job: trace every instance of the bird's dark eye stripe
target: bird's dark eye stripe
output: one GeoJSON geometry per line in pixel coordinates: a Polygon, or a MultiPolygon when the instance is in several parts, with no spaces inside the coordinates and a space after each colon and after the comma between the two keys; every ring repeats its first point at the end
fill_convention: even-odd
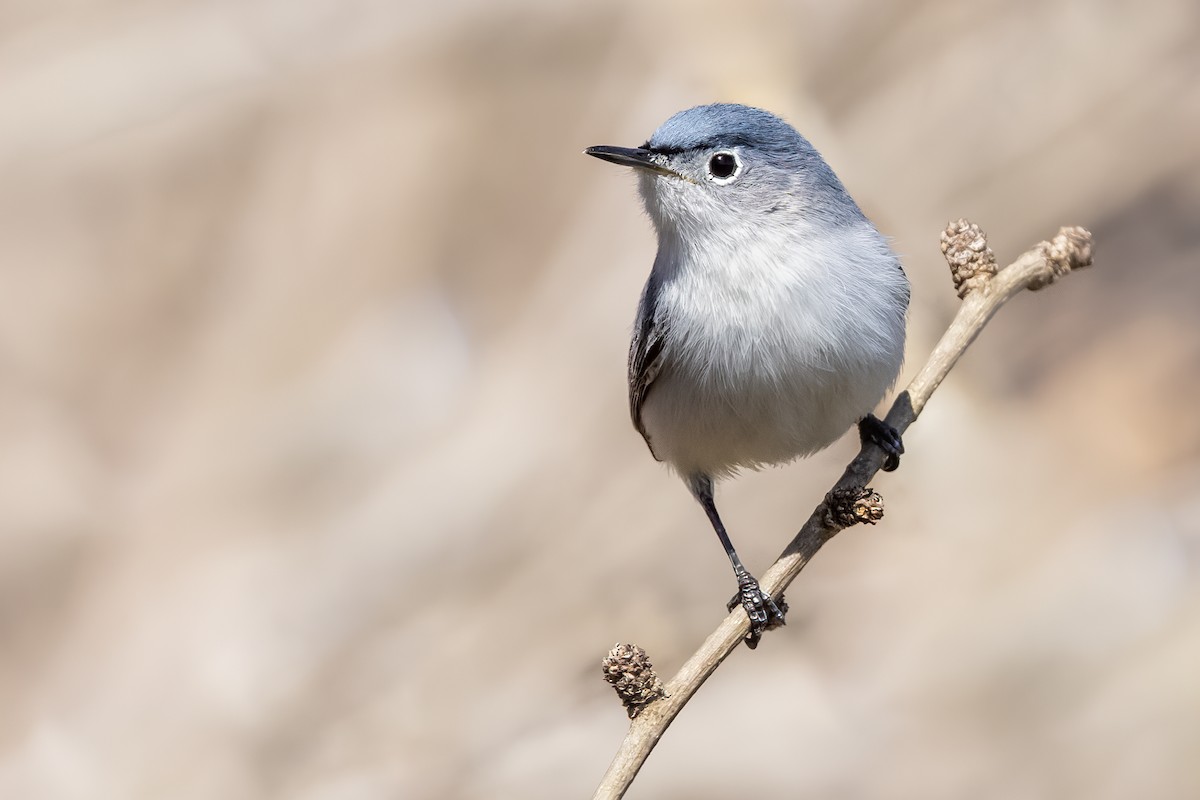
{"type": "Polygon", "coordinates": [[[642,145],[641,148],[662,155],[675,155],[684,152],[685,148],[673,147],[653,147],[648,140],[647,142],[642,145]]]}
{"type": "Polygon", "coordinates": [[[719,147],[733,148],[738,147],[750,147],[761,146],[762,142],[756,145],[746,136],[739,134],[731,134],[723,137],[699,140],[686,146],[652,146],[650,139],[642,144],[641,148],[665,155],[674,155],[682,153],[691,153],[709,150],[719,147]]]}

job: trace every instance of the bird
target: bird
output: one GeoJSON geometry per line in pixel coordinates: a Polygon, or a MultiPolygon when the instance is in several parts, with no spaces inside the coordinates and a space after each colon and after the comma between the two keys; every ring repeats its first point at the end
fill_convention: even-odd
{"type": "Polygon", "coordinates": [[[856,424],[862,441],[877,445],[884,453],[884,470],[895,469],[905,448],[898,432],[871,412],[895,383],[903,361],[910,286],[899,259],[813,145],[781,117],[764,110],[734,103],[714,103],[683,110],[668,118],[639,148],[602,145],[586,148],[584,154],[635,170],[641,199],[657,235],[657,253],[638,303],[628,358],[628,392],[631,420],[656,459],[667,464],[682,480],[703,509],[726,552],[739,586],[727,609],[742,605],[750,621],[745,643],[755,648],[764,631],[785,623],[786,604],[764,592],[738,556],[714,502],[714,485],[740,472],[786,463],[826,448],[856,424]]]}

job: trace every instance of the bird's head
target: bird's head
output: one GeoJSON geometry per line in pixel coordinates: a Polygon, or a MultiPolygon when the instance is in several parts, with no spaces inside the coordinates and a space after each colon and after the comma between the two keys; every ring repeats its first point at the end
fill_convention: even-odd
{"type": "Polygon", "coordinates": [[[585,154],[638,170],[643,201],[660,234],[671,233],[703,239],[712,235],[729,236],[731,228],[752,236],[755,225],[786,226],[836,226],[861,221],[861,213],[827,164],[809,142],[785,121],[766,111],[737,104],[712,104],[685,110],[671,117],[640,147],[597,146],[586,149],[585,154]]]}

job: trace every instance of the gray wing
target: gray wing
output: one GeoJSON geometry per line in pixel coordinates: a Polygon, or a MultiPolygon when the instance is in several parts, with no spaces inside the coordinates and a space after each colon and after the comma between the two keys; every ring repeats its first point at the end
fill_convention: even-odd
{"type": "Polygon", "coordinates": [[[640,301],[628,358],[628,381],[630,412],[634,426],[642,436],[656,459],[662,461],[655,452],[642,420],[641,413],[644,402],[655,379],[661,371],[664,361],[665,325],[658,302],[659,292],[659,279],[652,273],[643,291],[640,301]]]}

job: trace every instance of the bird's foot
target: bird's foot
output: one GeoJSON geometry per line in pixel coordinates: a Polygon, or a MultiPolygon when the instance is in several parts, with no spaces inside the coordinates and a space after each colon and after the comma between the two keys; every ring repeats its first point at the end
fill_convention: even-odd
{"type": "Polygon", "coordinates": [[[861,440],[864,444],[869,443],[875,444],[885,452],[885,458],[882,467],[884,471],[894,471],[899,465],[899,458],[904,452],[904,448],[900,433],[895,428],[871,414],[869,414],[860,420],[858,424],[861,440]]]}
{"type": "Polygon", "coordinates": [[[745,610],[750,620],[750,630],[744,641],[750,649],[755,649],[765,631],[784,625],[788,606],[782,595],[777,601],[761,589],[756,579],[743,569],[738,575],[739,590],[726,606],[731,611],[740,604],[745,610]]]}

